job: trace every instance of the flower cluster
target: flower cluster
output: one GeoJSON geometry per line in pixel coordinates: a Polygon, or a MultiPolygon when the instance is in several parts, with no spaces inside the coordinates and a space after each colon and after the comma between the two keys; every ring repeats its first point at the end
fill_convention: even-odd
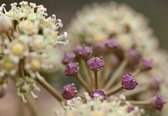
{"type": "MultiPolygon", "coordinates": [[[[111,3],[99,4],[95,4],[91,6],[87,6],[82,10],[78,12],[76,18],[73,19],[68,29],[67,30],[69,34],[69,38],[71,42],[69,45],[71,48],[78,43],[84,43],[88,45],[94,45],[110,38],[116,38],[120,44],[122,48],[127,49],[129,49],[133,47],[136,47],[138,51],[139,51],[144,54],[148,54],[148,53],[152,52],[152,50],[158,47],[158,42],[155,36],[154,36],[151,28],[149,28],[147,19],[141,14],[136,12],[131,8],[124,4],[118,4],[114,2],[109,2],[111,3]]],[[[115,43],[113,43],[114,45],[115,47],[115,43]]]]}
{"type": "MultiPolygon", "coordinates": [[[[162,97],[158,96],[153,96],[158,94],[159,90],[152,86],[157,84],[157,81],[154,81],[154,78],[150,77],[144,77],[149,79],[149,83],[142,82],[140,78],[141,78],[141,74],[147,75],[152,70],[156,67],[153,62],[150,58],[145,57],[136,50],[136,48],[132,48],[128,50],[123,49],[118,42],[118,40],[113,38],[101,43],[105,47],[97,49],[98,45],[92,46],[87,46],[83,44],[82,45],[78,44],[72,51],[74,52],[66,53],[62,61],[65,66],[65,75],[70,77],[75,77],[81,84],[85,90],[89,93],[90,97],[94,99],[95,97],[99,96],[100,101],[108,100],[111,96],[118,96],[123,94],[131,104],[140,106],[144,105],[149,107],[153,109],[161,110],[164,106],[165,102],[162,97]],[[137,97],[135,100],[135,96],[140,96],[146,92],[150,93],[150,90],[152,90],[151,96],[152,100],[147,100],[143,101],[141,98],[137,97]],[[115,43],[115,48],[111,45],[115,43]],[[64,62],[66,58],[66,63],[64,62]],[[84,48],[90,48],[89,49],[84,48]]],[[[69,96],[67,100],[69,100],[69,97],[73,98],[77,95],[75,90],[72,97],[72,89],[69,89],[69,92],[65,92],[68,97],[67,93],[69,93],[69,96]]],[[[158,88],[160,85],[158,82],[158,88]]]]}
{"type": "Polygon", "coordinates": [[[56,116],[91,116],[126,116],[142,116],[140,115],[144,112],[143,110],[138,108],[139,107],[133,107],[130,103],[126,102],[125,97],[123,96],[115,97],[113,96],[106,101],[107,100],[101,101],[98,97],[98,96],[94,98],[94,99],[90,97],[86,92],[84,97],[86,101],[84,102],[82,101],[84,100],[79,97],[75,98],[67,102],[67,106],[65,106],[65,111],[63,112],[56,111],[56,116]]]}
{"type": "Polygon", "coordinates": [[[46,64],[45,61],[49,57],[47,53],[48,49],[51,49],[59,43],[63,44],[67,42],[65,40],[66,32],[65,35],[60,35],[58,31],[59,28],[62,27],[62,23],[60,19],[56,19],[56,15],[49,16],[46,12],[46,8],[42,5],[37,5],[34,3],[30,3],[23,1],[18,4],[14,3],[11,4],[11,8],[8,12],[5,8],[5,4],[0,5],[0,83],[1,85],[7,82],[11,77],[16,83],[17,90],[19,97],[20,95],[25,102],[24,93],[31,93],[34,97],[34,91],[38,89],[35,82],[34,77],[35,79],[40,70],[51,68],[51,64],[46,64]]]}
{"type": "MultiPolygon", "coordinates": [[[[139,91],[149,91],[147,92],[141,92],[141,94],[135,97],[139,99],[145,98],[149,99],[148,98],[156,94],[156,91],[158,91],[168,99],[168,95],[166,91],[168,87],[167,71],[168,67],[167,63],[168,59],[168,54],[163,50],[159,48],[158,41],[154,35],[152,29],[148,25],[148,20],[142,15],[136,12],[131,8],[123,4],[119,4],[112,2],[109,3],[101,4],[95,4],[91,6],[87,6],[82,10],[78,12],[76,18],[73,19],[68,29],[70,40],[71,42],[68,49],[73,49],[74,46],[78,44],[85,44],[93,47],[96,55],[100,55],[103,56],[106,64],[106,66],[110,64],[114,66],[109,68],[105,67],[105,71],[102,71],[106,76],[109,72],[110,69],[113,74],[113,68],[117,66],[123,59],[119,56],[121,52],[118,52],[119,58],[116,58],[115,55],[110,57],[107,60],[106,55],[111,51],[116,51],[117,45],[125,51],[127,51],[126,57],[130,61],[128,66],[137,67],[133,64],[136,63],[142,54],[147,60],[147,61],[143,58],[141,58],[141,62],[145,64],[140,66],[142,70],[150,69],[154,66],[149,72],[144,71],[135,76],[138,83],[138,87],[142,82],[145,85],[150,85],[150,92],[145,86],[140,89],[136,89],[139,91]]],[[[136,93],[136,90],[132,90],[132,93],[136,93]]],[[[129,93],[125,93],[129,95],[129,93]]],[[[164,114],[167,115],[167,113],[164,114]]],[[[126,69],[129,70],[131,69],[126,69]]]]}

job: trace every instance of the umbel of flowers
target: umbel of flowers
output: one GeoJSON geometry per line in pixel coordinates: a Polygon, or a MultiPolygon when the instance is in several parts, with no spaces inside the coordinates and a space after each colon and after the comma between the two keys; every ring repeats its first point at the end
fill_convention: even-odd
{"type": "MultiPolygon", "coordinates": [[[[145,108],[150,109],[157,110],[161,111],[165,103],[163,97],[158,94],[158,89],[156,89],[156,86],[159,87],[160,83],[152,78],[148,84],[142,82],[138,82],[140,73],[147,73],[155,68],[153,62],[150,58],[145,57],[136,50],[136,48],[132,48],[127,50],[123,49],[115,38],[112,38],[105,41],[101,46],[97,45],[93,46],[80,45],[80,44],[76,46],[72,52],[66,53],[64,58],[62,62],[65,66],[65,75],[70,78],[74,77],[80,82],[82,86],[90,96],[90,98],[94,98],[98,96],[100,101],[108,100],[111,96],[117,96],[124,95],[129,103],[135,105],[145,108]],[[140,100],[135,98],[143,93],[147,92],[152,91],[152,95],[156,94],[148,100],[140,100]]],[[[74,84],[69,84],[63,88],[62,95],[67,100],[74,98],[76,95],[77,91],[75,88],[74,84]]],[[[86,102],[85,106],[88,103],[86,102]]],[[[151,77],[146,77],[149,78],[151,77]]]]}
{"type": "MultiPolygon", "coordinates": [[[[140,91],[144,90],[147,92],[142,92],[141,91],[142,95],[135,96],[133,97],[139,99],[144,98],[149,98],[153,95],[156,94],[156,90],[158,90],[168,99],[166,91],[168,87],[167,82],[167,74],[168,64],[167,66],[168,57],[167,53],[159,48],[159,43],[158,45],[157,39],[154,35],[152,29],[148,26],[148,21],[142,14],[138,13],[128,6],[124,4],[118,4],[114,2],[102,4],[96,4],[89,6],[84,7],[82,10],[78,12],[76,17],[72,21],[68,29],[70,42],[69,49],[73,49],[75,45],[79,44],[85,44],[91,46],[97,46],[96,50],[98,50],[94,52],[101,53],[100,57],[105,55],[107,47],[104,47],[104,43],[109,39],[114,38],[119,42],[121,48],[125,49],[125,51],[129,51],[131,54],[135,54],[135,50],[131,50],[132,48],[136,48],[136,50],[146,58],[151,59],[154,65],[153,69],[147,72],[143,72],[139,73],[136,77],[138,83],[145,83],[144,85],[151,83],[152,87],[149,92],[145,87],[140,89],[140,91]]],[[[110,65],[111,60],[107,61],[106,58],[102,58],[107,62],[105,66],[110,65]]],[[[105,76],[109,70],[113,70],[108,68],[104,71],[105,76]]],[[[112,57],[113,61],[118,61],[115,57],[112,57]]],[[[138,89],[134,89],[133,92],[138,89]]],[[[167,115],[167,113],[164,114],[167,115]]]]}
{"type": "Polygon", "coordinates": [[[0,86],[4,85],[10,80],[15,81],[18,95],[22,98],[25,103],[26,99],[25,97],[26,93],[31,94],[34,98],[38,98],[37,97],[34,92],[39,89],[36,84],[36,81],[38,81],[46,88],[50,87],[40,74],[40,70],[49,68],[50,64],[44,64],[44,60],[48,57],[46,50],[56,46],[58,42],[62,44],[66,43],[65,39],[66,33],[63,35],[59,34],[58,29],[62,27],[62,23],[60,19],[56,19],[56,15],[49,16],[46,12],[46,8],[42,5],[37,5],[34,3],[30,3],[23,1],[18,4],[13,2],[9,11],[5,10],[5,4],[0,5],[0,86]]]}
{"type": "Polygon", "coordinates": [[[71,41],[69,45],[70,47],[71,48],[78,43],[83,43],[89,45],[95,45],[104,41],[110,38],[115,37],[123,48],[126,49],[133,48],[131,47],[136,47],[138,51],[139,51],[144,54],[147,55],[151,52],[158,47],[158,42],[156,38],[153,33],[152,29],[148,26],[148,21],[144,16],[128,6],[124,4],[118,4],[114,2],[108,2],[110,3],[98,4],[92,4],[94,5],[84,7],[81,11],[77,12],[77,14],[70,24],[69,28],[67,30],[69,34],[69,40],[71,41]]]}

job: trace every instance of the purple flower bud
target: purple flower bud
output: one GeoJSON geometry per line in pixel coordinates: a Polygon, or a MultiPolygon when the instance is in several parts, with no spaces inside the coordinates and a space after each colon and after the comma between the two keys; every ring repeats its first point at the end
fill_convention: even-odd
{"type": "Polygon", "coordinates": [[[132,59],[137,60],[141,57],[140,56],[137,50],[135,49],[129,49],[128,52],[128,56],[132,61],[132,59]]]}
{"type": "Polygon", "coordinates": [[[75,97],[77,93],[77,88],[76,90],[75,84],[71,83],[73,84],[68,84],[63,87],[62,91],[62,95],[64,99],[69,100],[75,97]]]}
{"type": "Polygon", "coordinates": [[[116,55],[112,55],[110,58],[110,64],[112,67],[116,67],[119,63],[120,62],[118,57],[116,55]]]}
{"type": "Polygon", "coordinates": [[[65,70],[65,75],[68,76],[76,76],[79,70],[79,64],[77,63],[72,62],[74,63],[70,63],[66,65],[65,70]]]}
{"type": "Polygon", "coordinates": [[[75,54],[73,53],[69,53],[65,54],[65,55],[62,61],[63,64],[67,64],[74,61],[75,59],[75,54]]]}
{"type": "Polygon", "coordinates": [[[148,84],[150,84],[150,88],[156,91],[159,91],[160,90],[160,86],[163,81],[164,80],[161,80],[155,77],[152,77],[151,80],[152,81],[148,84]]]}
{"type": "Polygon", "coordinates": [[[134,107],[133,106],[129,106],[127,110],[128,113],[132,113],[130,112],[134,111],[134,107]]]}
{"type": "Polygon", "coordinates": [[[74,49],[73,51],[77,54],[79,54],[79,53],[82,49],[83,48],[82,45],[78,44],[74,49]]]}
{"type": "Polygon", "coordinates": [[[110,39],[106,41],[106,46],[110,48],[117,48],[118,47],[118,43],[116,39],[110,39]]]}
{"type": "Polygon", "coordinates": [[[105,42],[101,42],[99,43],[94,47],[94,51],[98,52],[98,53],[102,52],[100,53],[106,53],[107,51],[107,47],[105,46],[105,42]]]}
{"type": "Polygon", "coordinates": [[[134,76],[130,73],[125,75],[124,75],[121,80],[122,87],[127,90],[133,90],[138,84],[134,78],[134,76]]]}
{"type": "Polygon", "coordinates": [[[90,96],[93,98],[97,97],[101,99],[102,100],[106,100],[107,98],[107,96],[105,92],[101,89],[95,89],[91,92],[90,96]]]}
{"type": "Polygon", "coordinates": [[[153,60],[145,59],[143,57],[142,61],[142,65],[141,69],[145,71],[151,70],[153,68],[154,64],[153,65],[153,60]]]}
{"type": "Polygon", "coordinates": [[[104,61],[102,57],[94,57],[90,58],[87,62],[88,66],[89,66],[90,70],[95,71],[99,71],[104,65],[104,61]]]}
{"type": "Polygon", "coordinates": [[[92,52],[92,48],[87,46],[83,46],[85,45],[81,46],[83,45],[77,45],[77,46],[74,50],[75,53],[85,59],[87,59],[92,52]]]}
{"type": "Polygon", "coordinates": [[[154,100],[153,103],[153,104],[157,110],[161,111],[162,110],[165,103],[166,103],[163,98],[163,97],[158,95],[156,96],[155,96],[153,100],[154,100]]]}

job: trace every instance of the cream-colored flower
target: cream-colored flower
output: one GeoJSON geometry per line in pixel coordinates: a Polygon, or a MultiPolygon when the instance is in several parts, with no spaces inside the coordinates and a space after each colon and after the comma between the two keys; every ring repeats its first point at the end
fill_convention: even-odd
{"type": "Polygon", "coordinates": [[[123,99],[123,96],[117,97],[110,96],[112,97],[107,100],[103,101],[98,98],[92,99],[86,92],[84,99],[85,97],[86,102],[81,98],[79,97],[71,99],[73,100],[67,101],[67,104],[64,109],[66,109],[62,112],[60,112],[58,111],[56,116],[140,116],[142,115],[144,111],[135,106],[134,108],[135,109],[130,112],[128,112],[129,107],[133,107],[130,103],[125,101],[125,99],[123,99]]]}
{"type": "Polygon", "coordinates": [[[148,22],[146,18],[142,15],[134,11],[134,10],[127,6],[122,4],[119,4],[112,2],[108,3],[102,4],[95,4],[91,6],[87,6],[82,10],[78,12],[76,18],[73,19],[68,29],[67,30],[69,33],[70,42],[69,46],[72,48],[76,43],[84,43],[94,45],[108,39],[114,38],[118,39],[118,41],[124,49],[128,49],[134,47],[135,47],[144,54],[149,53],[149,50],[152,50],[158,47],[158,43],[153,34],[151,28],[148,26],[148,22]]]}
{"type": "MultiPolygon", "coordinates": [[[[53,50],[55,45],[60,44],[64,44],[66,43],[65,39],[65,35],[58,32],[58,29],[62,27],[62,23],[60,19],[57,19],[55,15],[49,16],[46,12],[46,8],[42,5],[36,5],[35,3],[31,3],[23,1],[18,4],[14,3],[11,4],[11,8],[7,11],[5,8],[5,4],[0,5],[0,58],[0,64],[1,68],[0,73],[0,78],[8,80],[10,78],[15,78],[16,83],[19,81],[20,84],[17,84],[17,88],[19,96],[25,101],[24,97],[25,93],[30,93],[34,98],[34,92],[36,89],[35,80],[37,76],[41,70],[49,70],[49,66],[53,68],[53,65],[55,65],[55,60],[50,60],[49,58],[54,56],[56,53],[49,54],[46,52],[48,49],[53,50]],[[47,57],[47,59],[42,59],[45,57],[41,57],[45,54],[47,57]],[[33,81],[33,86],[31,85],[33,81]]],[[[1,81],[5,83],[7,81],[1,81]]]]}

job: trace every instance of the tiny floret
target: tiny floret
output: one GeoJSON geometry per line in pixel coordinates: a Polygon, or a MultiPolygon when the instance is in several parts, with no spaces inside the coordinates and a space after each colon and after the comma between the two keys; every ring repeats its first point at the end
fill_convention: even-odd
{"type": "Polygon", "coordinates": [[[129,114],[130,113],[134,111],[134,107],[133,106],[129,106],[127,110],[129,114]]]}
{"type": "Polygon", "coordinates": [[[74,50],[75,53],[85,59],[87,59],[90,55],[92,52],[92,47],[90,47],[82,45],[77,45],[75,49],[74,50]]]}
{"type": "Polygon", "coordinates": [[[69,53],[65,54],[65,55],[62,61],[63,64],[67,64],[75,60],[75,56],[76,57],[74,53],[69,53]]]}
{"type": "Polygon", "coordinates": [[[121,80],[122,87],[127,90],[133,90],[138,84],[134,77],[131,73],[124,75],[121,80]]]}
{"type": "Polygon", "coordinates": [[[118,43],[116,39],[110,39],[106,41],[106,46],[110,48],[117,48],[118,47],[118,43]]]}
{"type": "Polygon", "coordinates": [[[105,92],[103,91],[105,90],[99,89],[94,89],[91,93],[91,95],[89,95],[93,98],[96,98],[97,97],[102,100],[106,100],[107,98],[107,96],[105,92]]]}
{"type": "Polygon", "coordinates": [[[104,65],[104,61],[102,57],[94,57],[90,58],[87,62],[88,66],[89,66],[90,70],[95,71],[99,71],[104,65]]]}
{"type": "Polygon", "coordinates": [[[62,91],[62,95],[64,99],[69,100],[75,97],[77,93],[77,88],[76,90],[75,84],[71,83],[73,84],[68,84],[63,87],[62,91]]]}
{"type": "Polygon", "coordinates": [[[154,105],[157,110],[161,111],[163,108],[165,103],[166,103],[163,98],[162,96],[158,95],[154,97],[154,105]]]}
{"type": "Polygon", "coordinates": [[[65,75],[68,76],[76,76],[79,70],[79,64],[75,62],[71,63],[70,63],[66,65],[65,70],[65,75]]]}
{"type": "Polygon", "coordinates": [[[142,61],[142,70],[147,71],[152,69],[154,65],[152,60],[151,59],[147,59],[143,58],[142,61]]]}
{"type": "Polygon", "coordinates": [[[133,49],[129,49],[128,52],[128,56],[130,59],[137,60],[141,57],[140,56],[137,50],[132,48],[133,49]]]}

